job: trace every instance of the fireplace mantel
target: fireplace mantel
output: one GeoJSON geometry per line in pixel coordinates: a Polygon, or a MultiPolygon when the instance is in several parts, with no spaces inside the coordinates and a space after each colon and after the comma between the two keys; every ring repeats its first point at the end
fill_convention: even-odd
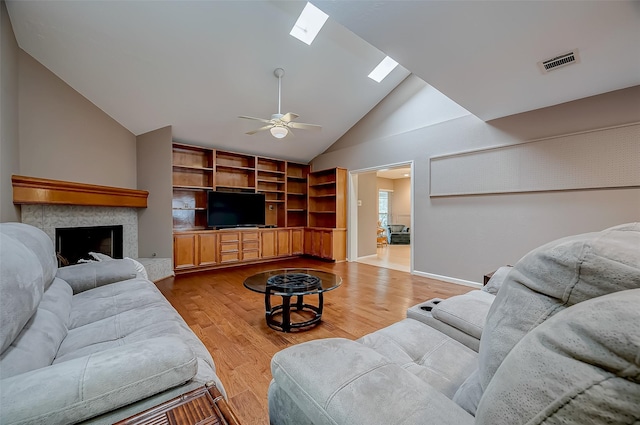
{"type": "Polygon", "coordinates": [[[146,191],[88,184],[14,175],[12,179],[14,204],[41,204],[95,206],[143,208],[147,207],[148,192],[146,191]]]}

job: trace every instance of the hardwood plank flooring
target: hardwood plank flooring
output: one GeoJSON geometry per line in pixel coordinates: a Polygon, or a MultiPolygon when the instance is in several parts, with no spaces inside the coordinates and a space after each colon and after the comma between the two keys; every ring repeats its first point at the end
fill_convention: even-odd
{"type": "Polygon", "coordinates": [[[207,347],[215,362],[218,375],[225,386],[230,404],[244,425],[268,425],[267,389],[271,380],[270,361],[275,353],[289,346],[314,339],[336,337],[355,339],[405,318],[407,308],[420,302],[435,297],[445,298],[468,292],[472,288],[411,275],[408,273],[354,262],[330,263],[308,258],[301,258],[276,262],[182,275],[157,282],[158,287],[207,347]],[[325,294],[322,322],[311,330],[295,333],[284,333],[273,330],[266,325],[264,314],[264,296],[246,289],[243,285],[244,278],[259,272],[283,267],[309,267],[336,273],[343,278],[342,286],[325,294]]]}

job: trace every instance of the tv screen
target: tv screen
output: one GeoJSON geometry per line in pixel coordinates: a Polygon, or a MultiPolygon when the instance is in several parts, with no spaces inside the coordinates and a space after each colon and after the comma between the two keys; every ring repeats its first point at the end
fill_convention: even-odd
{"type": "Polygon", "coordinates": [[[265,195],[261,193],[254,193],[232,192],[208,191],[207,216],[208,226],[219,228],[223,227],[256,226],[265,226],[265,195]]]}

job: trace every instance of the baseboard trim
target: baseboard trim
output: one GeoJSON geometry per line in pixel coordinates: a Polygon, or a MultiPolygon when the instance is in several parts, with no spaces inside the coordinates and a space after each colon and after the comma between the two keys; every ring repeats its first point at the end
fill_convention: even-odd
{"type": "Polygon", "coordinates": [[[469,281],[456,278],[445,276],[413,270],[413,274],[423,277],[439,280],[460,285],[468,286],[476,288],[482,288],[482,284],[478,282],[469,281]]]}

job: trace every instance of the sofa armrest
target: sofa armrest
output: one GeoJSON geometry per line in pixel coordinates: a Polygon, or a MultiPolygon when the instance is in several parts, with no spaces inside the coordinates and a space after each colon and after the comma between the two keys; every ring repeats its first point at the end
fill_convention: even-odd
{"type": "Polygon", "coordinates": [[[0,381],[1,392],[0,397],[0,423],[37,423],[58,424],[75,423],[121,407],[189,381],[197,373],[197,358],[187,344],[175,337],[159,337],[107,350],[17,375],[0,381]]]}
{"type": "MultiPolygon", "coordinates": [[[[413,424],[462,425],[473,424],[474,418],[453,402],[421,379],[362,344],[342,338],[332,338],[307,342],[282,350],[273,357],[271,367],[275,390],[270,393],[270,407],[294,403],[301,412],[300,417],[312,418],[314,424],[370,424],[379,423],[408,425],[413,424]],[[288,399],[281,403],[273,399],[279,397],[288,399]]],[[[289,422],[286,412],[270,411],[271,423],[275,425],[285,424],[289,422]]]]}
{"type": "Polygon", "coordinates": [[[72,287],[74,294],[112,283],[135,278],[137,274],[135,266],[133,262],[126,259],[120,259],[106,261],[85,263],[59,268],[57,274],[58,277],[66,281],[72,287]]]}

